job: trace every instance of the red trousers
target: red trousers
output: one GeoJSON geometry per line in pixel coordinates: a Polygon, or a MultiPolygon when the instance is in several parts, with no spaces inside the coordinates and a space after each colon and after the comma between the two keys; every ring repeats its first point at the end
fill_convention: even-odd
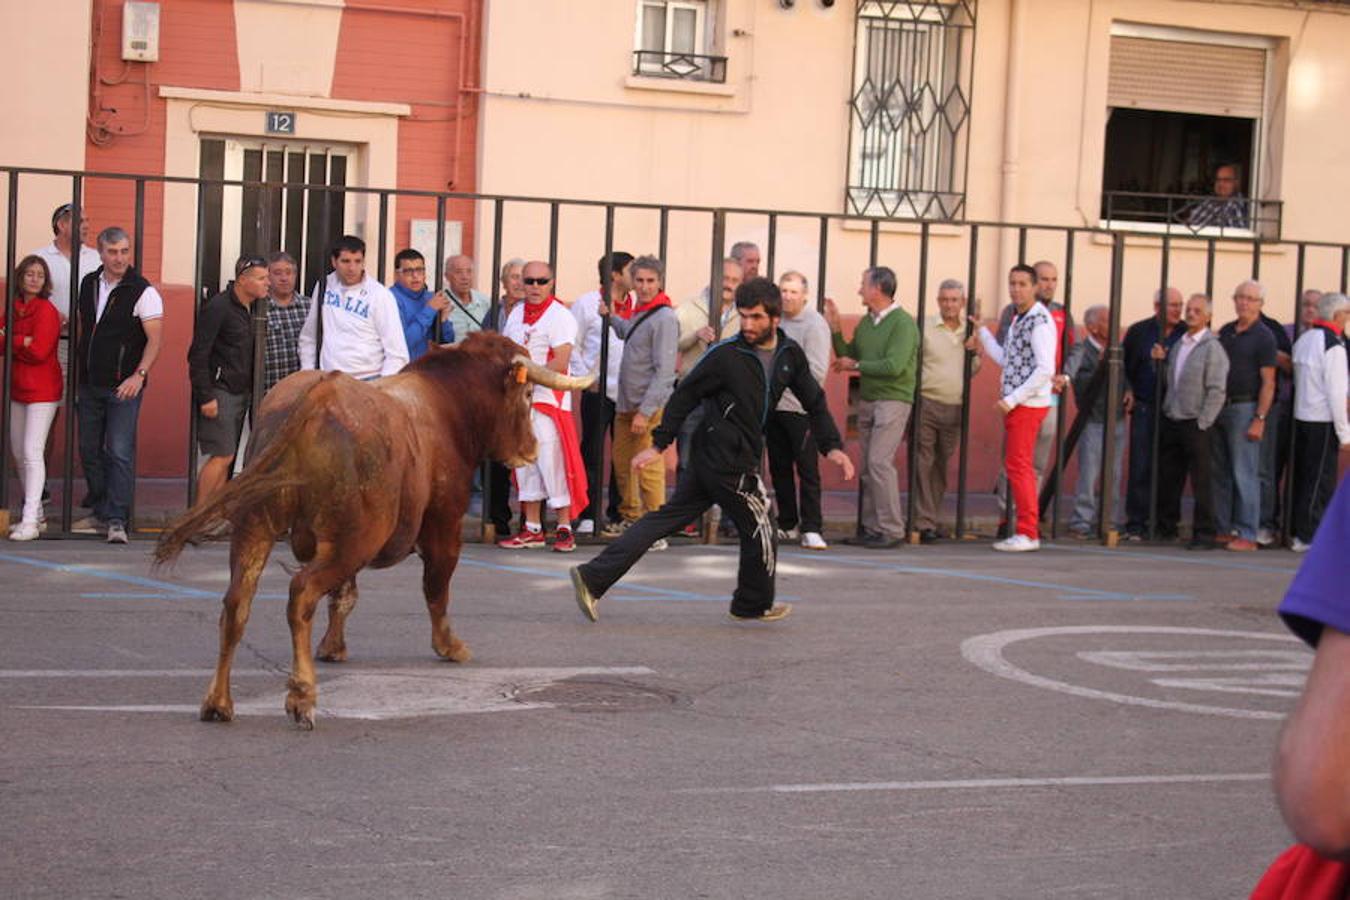
{"type": "Polygon", "coordinates": [[[1017,512],[1016,532],[1033,539],[1039,539],[1039,499],[1037,495],[1037,475],[1034,464],[1034,449],[1041,423],[1049,411],[1048,407],[1017,406],[1005,416],[1006,441],[1005,469],[1017,512]]]}

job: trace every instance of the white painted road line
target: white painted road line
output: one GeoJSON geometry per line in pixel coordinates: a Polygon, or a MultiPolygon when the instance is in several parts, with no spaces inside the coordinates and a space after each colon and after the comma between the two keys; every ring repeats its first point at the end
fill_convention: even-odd
{"type": "Polygon", "coordinates": [[[1024,788],[1197,784],[1235,782],[1261,782],[1269,779],[1269,773],[1238,773],[1234,774],[1196,774],[1117,776],[1078,776],[1038,778],[961,779],[953,780],[782,784],[753,787],[698,788],[682,790],[677,793],[708,794],[749,793],[835,793],[858,792],[1015,789],[1024,788]]]}
{"type": "Polygon", "coordinates": [[[969,638],[961,644],[962,655],[969,662],[995,675],[1026,684],[1077,696],[1151,708],[1250,719],[1279,720],[1285,717],[1283,712],[1235,708],[1162,700],[1088,688],[1031,673],[1007,661],[1003,655],[1004,648],[1013,643],[1038,638],[1071,635],[1138,634],[1194,636],[1298,643],[1297,639],[1290,634],[1156,626],[1061,626],[1003,631],[969,638]]]}

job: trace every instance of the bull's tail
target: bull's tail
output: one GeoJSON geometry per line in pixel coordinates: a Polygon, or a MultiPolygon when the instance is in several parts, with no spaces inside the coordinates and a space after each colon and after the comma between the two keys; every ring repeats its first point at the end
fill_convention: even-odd
{"type": "Polygon", "coordinates": [[[153,556],[153,565],[157,568],[177,558],[188,543],[196,543],[216,529],[228,524],[239,525],[244,514],[265,516],[279,536],[289,526],[277,505],[287,489],[300,486],[303,482],[283,462],[307,421],[306,409],[327,399],[325,387],[330,379],[326,377],[310,391],[305,400],[295,408],[264,450],[254,459],[240,476],[227,483],[215,496],[185,512],[158,539],[153,556]]]}

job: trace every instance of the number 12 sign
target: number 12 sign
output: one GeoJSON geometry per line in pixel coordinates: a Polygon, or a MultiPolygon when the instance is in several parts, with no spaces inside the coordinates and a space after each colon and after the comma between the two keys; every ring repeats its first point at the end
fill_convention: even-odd
{"type": "Polygon", "coordinates": [[[291,111],[267,111],[265,131],[269,134],[286,134],[291,135],[295,134],[296,120],[296,113],[291,111]]]}

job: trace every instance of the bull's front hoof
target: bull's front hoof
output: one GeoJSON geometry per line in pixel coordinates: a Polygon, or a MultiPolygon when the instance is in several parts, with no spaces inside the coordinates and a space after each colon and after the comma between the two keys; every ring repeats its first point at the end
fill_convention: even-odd
{"type": "Polygon", "coordinates": [[[473,654],[466,642],[454,637],[447,646],[434,641],[433,647],[438,656],[447,661],[458,663],[466,663],[471,661],[473,654]]]}
{"type": "Polygon", "coordinates": [[[288,694],[285,705],[287,713],[291,716],[296,725],[302,730],[309,731],[314,729],[316,712],[313,700],[292,694],[288,694]]]}
{"type": "Polygon", "coordinates": [[[232,702],[228,700],[220,701],[208,697],[203,703],[200,709],[200,720],[204,722],[231,722],[234,718],[234,712],[232,702]]]}

